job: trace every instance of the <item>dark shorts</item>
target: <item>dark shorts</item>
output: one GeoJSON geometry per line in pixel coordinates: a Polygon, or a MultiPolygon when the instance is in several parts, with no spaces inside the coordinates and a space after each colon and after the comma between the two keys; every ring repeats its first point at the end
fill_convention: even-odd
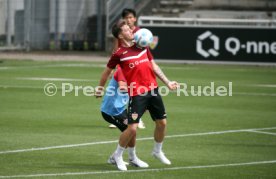
{"type": "Polygon", "coordinates": [[[104,119],[106,121],[117,126],[117,127],[122,133],[127,127],[127,110],[124,111],[124,112],[119,115],[115,116],[111,116],[103,112],[101,112],[104,119]]]}
{"type": "Polygon", "coordinates": [[[158,88],[153,89],[155,90],[150,91],[146,94],[142,96],[143,95],[139,95],[131,97],[130,97],[129,101],[128,112],[128,124],[137,123],[139,123],[140,119],[146,110],[148,110],[150,113],[152,120],[161,120],[166,118],[166,114],[164,105],[161,97],[158,91],[158,88]]]}

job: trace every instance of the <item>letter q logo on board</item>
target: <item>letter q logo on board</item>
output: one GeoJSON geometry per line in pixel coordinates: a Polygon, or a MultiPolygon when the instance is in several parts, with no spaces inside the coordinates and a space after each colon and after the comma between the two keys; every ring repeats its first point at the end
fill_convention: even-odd
{"type": "Polygon", "coordinates": [[[196,46],[197,53],[198,53],[204,57],[207,58],[211,55],[215,57],[216,57],[220,54],[218,53],[219,47],[219,38],[215,35],[210,32],[211,31],[207,31],[202,34],[198,36],[197,43],[197,48],[196,46]],[[208,38],[212,40],[214,45],[213,47],[207,50],[203,49],[203,46],[204,40],[208,39],[208,38]]]}

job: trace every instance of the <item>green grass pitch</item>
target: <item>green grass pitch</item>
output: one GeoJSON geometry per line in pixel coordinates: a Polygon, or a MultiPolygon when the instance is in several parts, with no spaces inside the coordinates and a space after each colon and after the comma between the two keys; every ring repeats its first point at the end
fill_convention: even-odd
{"type": "MultiPolygon", "coordinates": [[[[165,166],[151,156],[153,145],[152,139],[154,124],[147,113],[142,117],[147,127],[143,130],[138,130],[137,152],[139,157],[149,163],[150,167],[146,170],[128,166],[128,172],[119,172],[114,165],[107,164],[108,157],[115,150],[120,132],[116,129],[109,129],[108,124],[102,118],[99,111],[101,100],[91,96],[85,96],[80,89],[78,97],[71,93],[61,96],[61,81],[53,81],[59,78],[68,79],[70,83],[80,86],[96,86],[104,67],[104,63],[80,62],[52,62],[10,61],[2,60],[0,64],[0,178],[14,177],[19,178],[118,178],[248,178],[276,178],[276,69],[272,67],[201,65],[159,64],[170,79],[185,83],[189,86],[210,85],[211,81],[218,85],[228,86],[228,81],[233,83],[233,96],[196,97],[183,95],[179,97],[173,92],[163,98],[168,116],[167,138],[164,143],[164,152],[172,162],[172,166],[165,166]],[[56,95],[51,97],[44,95],[43,86],[50,82],[55,83],[59,88],[56,95]]],[[[127,151],[123,157],[127,161],[127,151]]]]}

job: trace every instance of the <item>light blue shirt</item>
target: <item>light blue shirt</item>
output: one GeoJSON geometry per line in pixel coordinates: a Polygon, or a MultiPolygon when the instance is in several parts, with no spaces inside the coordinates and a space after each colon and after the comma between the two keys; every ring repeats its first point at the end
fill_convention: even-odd
{"type": "Polygon", "coordinates": [[[101,107],[101,111],[111,116],[115,116],[119,115],[124,112],[124,111],[129,100],[129,98],[128,93],[121,93],[119,90],[119,86],[117,81],[116,81],[113,76],[107,87],[105,95],[103,99],[101,107]]]}

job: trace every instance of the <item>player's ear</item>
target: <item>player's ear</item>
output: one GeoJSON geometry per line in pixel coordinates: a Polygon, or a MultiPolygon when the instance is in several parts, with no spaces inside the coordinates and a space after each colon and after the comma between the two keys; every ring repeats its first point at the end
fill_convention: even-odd
{"type": "Polygon", "coordinates": [[[118,39],[123,39],[123,35],[121,33],[118,35],[118,39]]]}

